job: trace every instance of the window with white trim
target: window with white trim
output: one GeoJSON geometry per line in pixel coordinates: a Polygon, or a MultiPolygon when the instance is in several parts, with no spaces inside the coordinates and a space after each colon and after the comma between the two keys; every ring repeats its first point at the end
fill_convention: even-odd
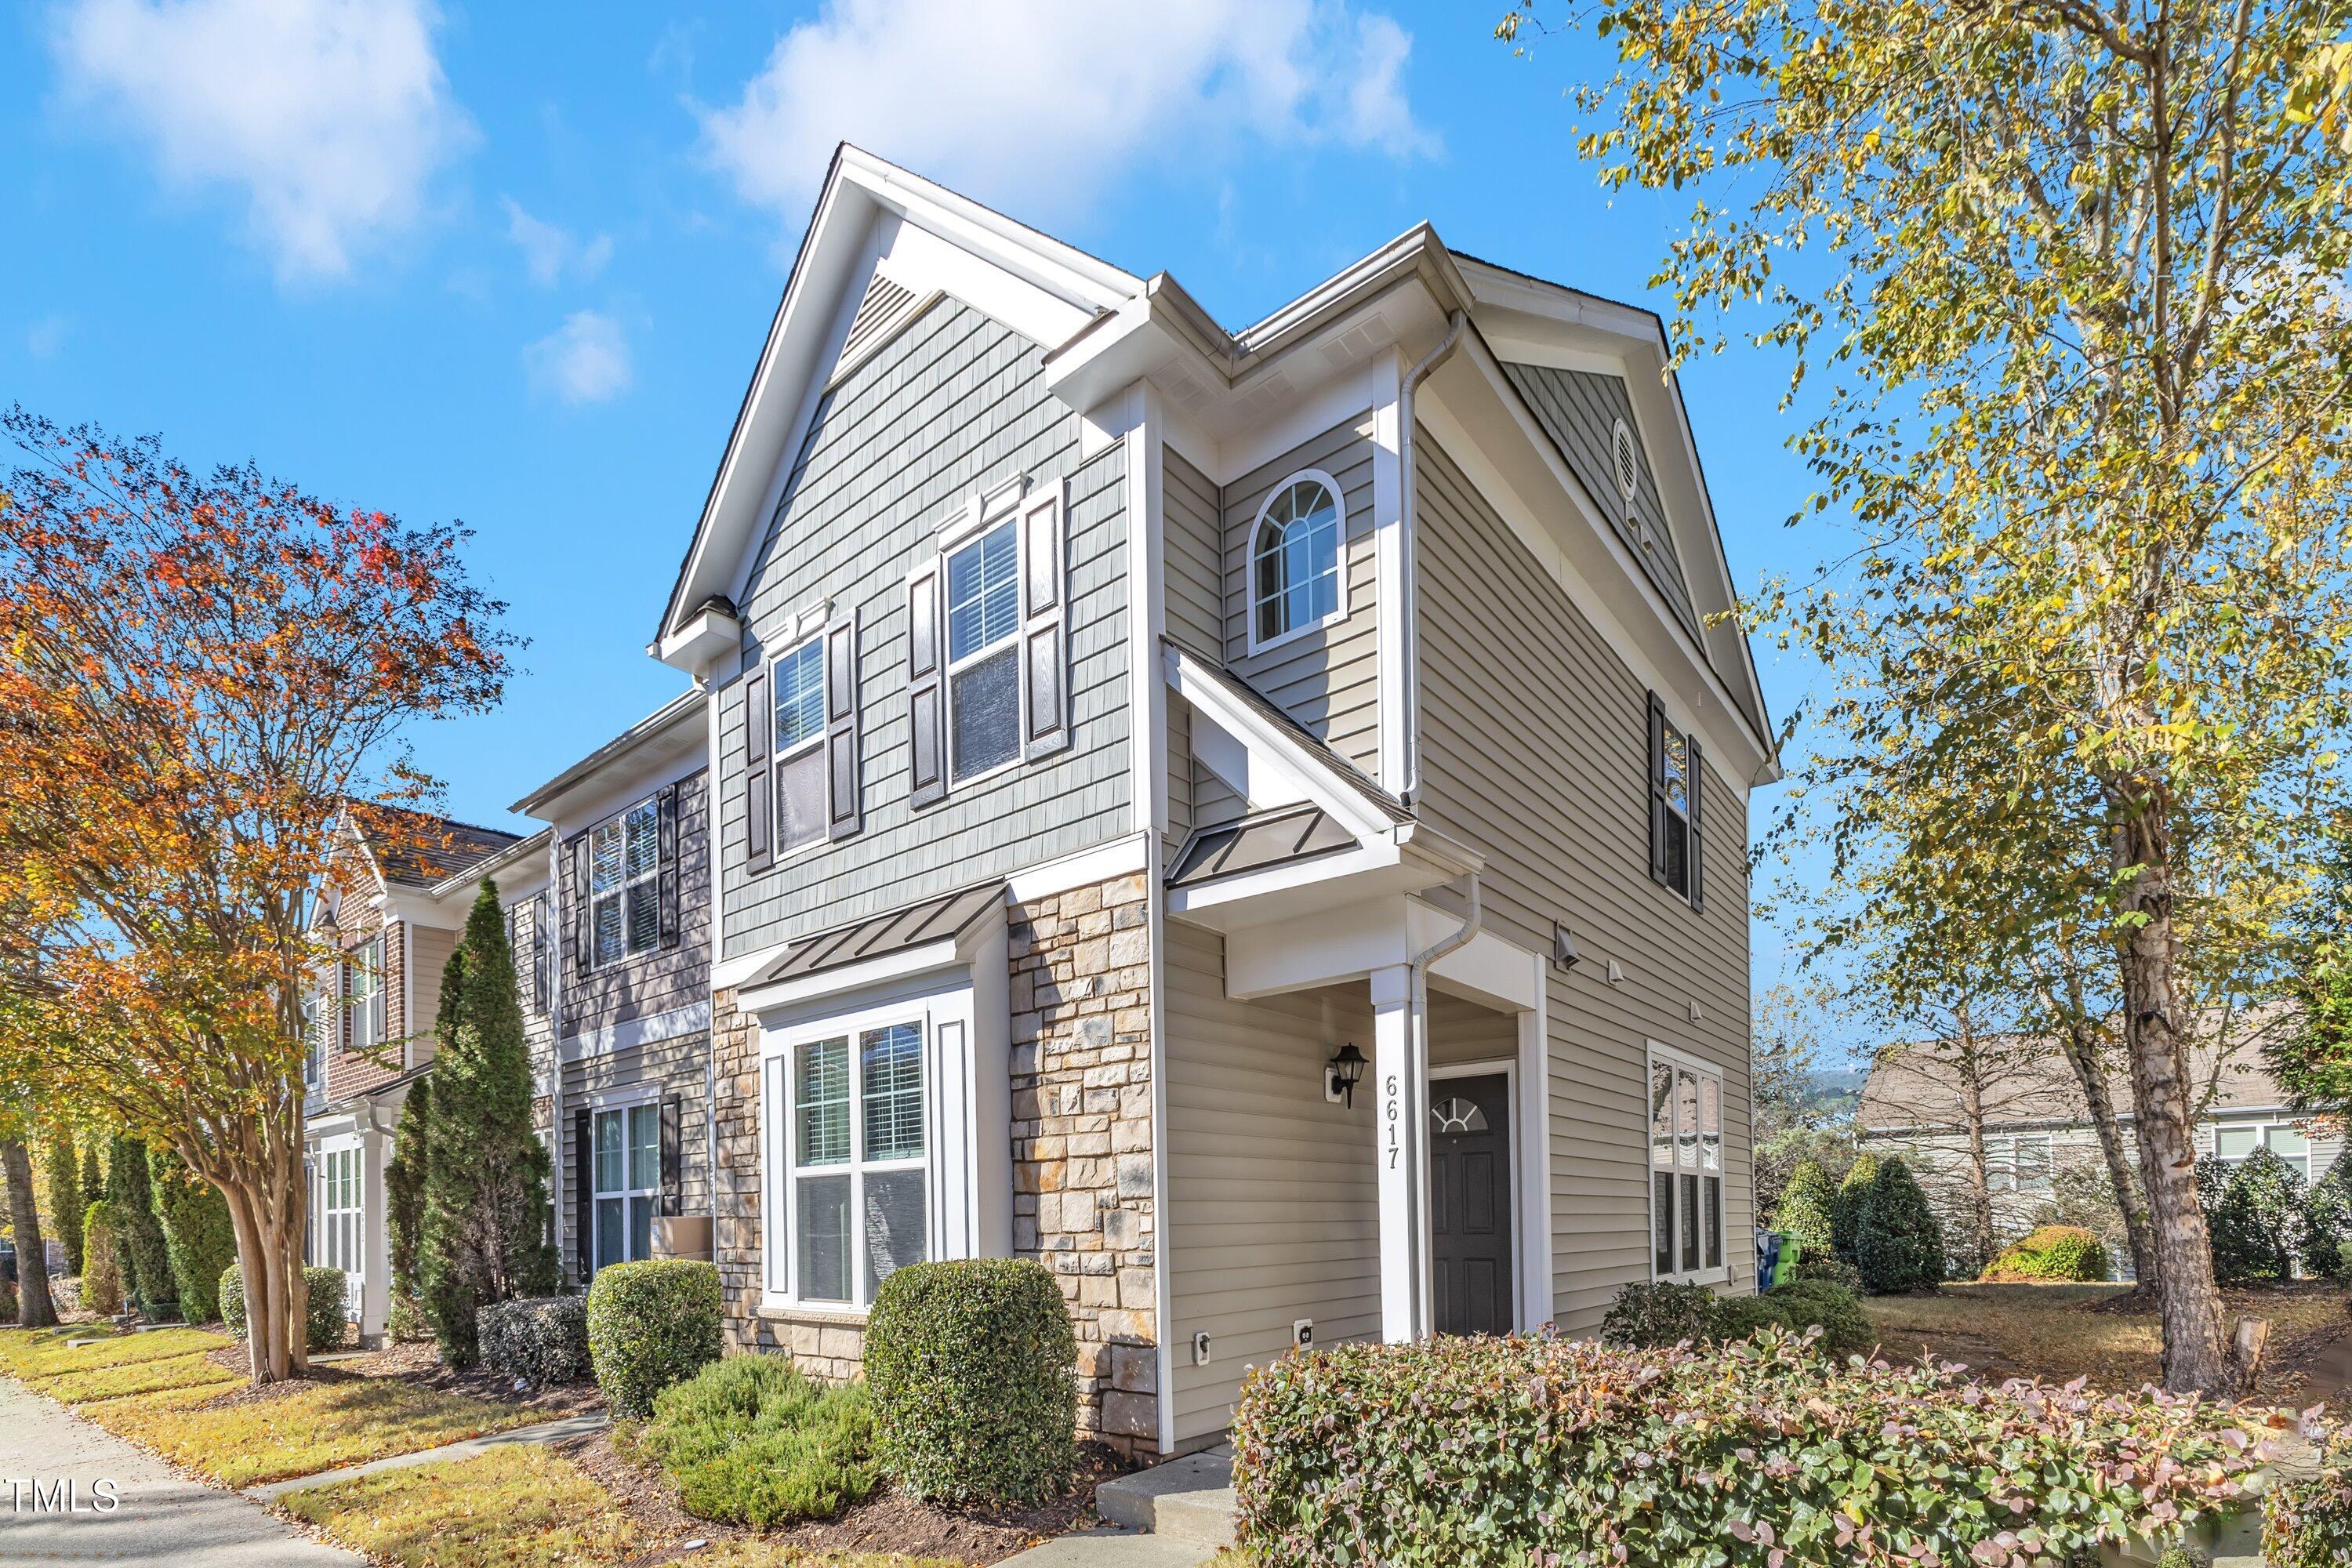
{"type": "Polygon", "coordinates": [[[1720,1072],[1701,1063],[1652,1047],[1650,1066],[1650,1099],[1653,1247],[1653,1274],[1658,1279],[1691,1280],[1721,1278],[1726,1267],[1722,1117],[1723,1089],[1720,1072]]]}
{"type": "Polygon", "coordinates": [[[2305,1126],[2294,1121],[2255,1122],[2221,1123],[2215,1128],[2214,1149],[2217,1158],[2226,1166],[2234,1166],[2252,1155],[2257,1148],[2267,1149],[2309,1182],[2312,1176],[2310,1140],[2305,1126]]]}
{"type": "Polygon", "coordinates": [[[1989,1135],[1985,1139],[1988,1191],[1997,1193],[2044,1197],[2053,1192],[2054,1161],[2053,1140],[2048,1133],[1989,1135]]]}
{"type": "Polygon", "coordinates": [[[959,784],[1014,762],[1021,753],[1019,540],[1015,519],[1009,517],[946,555],[947,675],[950,780],[959,784]]]}
{"type": "Polygon", "coordinates": [[[1250,642],[1253,652],[1304,633],[1345,615],[1347,595],[1343,566],[1344,511],[1336,482],[1318,471],[1305,471],[1277,484],[1262,509],[1250,536],[1250,642]]]}
{"type": "MultiPolygon", "coordinates": [[[[363,1275],[363,1201],[361,1150],[357,1145],[324,1151],[317,1163],[315,1247],[317,1264],[343,1271],[355,1288],[363,1275]]],[[[348,1293],[352,1301],[359,1300],[356,1289],[348,1293]]]]}
{"type": "Polygon", "coordinates": [[[866,1019],[837,1031],[819,1031],[789,1043],[770,1082],[772,1124],[783,1129],[784,1207],[783,1242],[786,1293],[800,1302],[864,1307],[891,1272],[931,1256],[925,1025],[919,1016],[866,1019]]]}
{"type": "Polygon", "coordinates": [[[1661,823],[1663,859],[1661,881],[1671,889],[1686,897],[1690,894],[1691,784],[1690,753],[1687,735],[1669,723],[1661,725],[1660,752],[1656,763],[1662,783],[1664,816],[1661,823]]]}
{"type": "Polygon", "coordinates": [[[593,1190],[592,1208],[593,1267],[650,1258],[652,1222],[659,1192],[659,1106],[652,1100],[638,1104],[594,1110],[592,1119],[593,1190]]]}
{"type": "Polygon", "coordinates": [[[345,959],[342,972],[349,1047],[354,1052],[371,1051],[383,1044],[387,1034],[384,984],[385,938],[380,933],[360,943],[345,959]]]}
{"type": "Polygon", "coordinates": [[[819,634],[804,640],[772,660],[775,811],[774,848],[778,855],[803,847],[827,837],[827,784],[824,752],[825,715],[823,637],[819,634]]]}
{"type": "Polygon", "coordinates": [[[592,830],[589,855],[591,966],[604,967],[661,945],[659,794],[646,796],[592,830]]]}

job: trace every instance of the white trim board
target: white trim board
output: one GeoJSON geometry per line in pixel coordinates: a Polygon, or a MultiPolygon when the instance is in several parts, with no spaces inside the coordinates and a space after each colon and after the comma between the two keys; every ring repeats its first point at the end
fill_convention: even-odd
{"type": "Polygon", "coordinates": [[[709,1027],[712,1005],[705,998],[673,1009],[604,1028],[562,1037],[559,1042],[560,1059],[566,1064],[675,1038],[709,1027]]]}

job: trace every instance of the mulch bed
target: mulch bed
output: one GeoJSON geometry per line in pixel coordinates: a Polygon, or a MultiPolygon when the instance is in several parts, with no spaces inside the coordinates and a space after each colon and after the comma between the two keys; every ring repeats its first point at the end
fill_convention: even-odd
{"type": "MultiPolygon", "coordinates": [[[[545,1422],[604,1408],[604,1400],[593,1383],[536,1389],[480,1368],[461,1372],[443,1365],[434,1344],[403,1343],[331,1363],[314,1363],[307,1376],[268,1384],[236,1385],[206,1404],[206,1408],[223,1408],[281,1398],[317,1385],[392,1377],[430,1389],[530,1410],[545,1422]]],[[[248,1353],[242,1343],[207,1352],[215,1363],[244,1376],[249,1369],[248,1353]]]]}
{"type": "MultiPolygon", "coordinates": [[[[885,1490],[832,1521],[801,1524],[768,1533],[763,1539],[814,1553],[844,1552],[894,1552],[918,1557],[949,1558],[976,1564],[992,1564],[1039,1542],[1094,1521],[1093,1493],[1097,1482],[1131,1471],[1135,1466],[1108,1449],[1090,1444],[1080,1447],[1080,1482],[1068,1495],[1041,1507],[1021,1510],[958,1512],[885,1490]]],[[[645,1469],[615,1450],[611,1431],[601,1431],[552,1447],[601,1484],[641,1527],[658,1539],[716,1542],[756,1536],[757,1532],[733,1525],[694,1518],[680,1507],[676,1486],[656,1470],[645,1469]]],[[[674,1548],[640,1560],[652,1564],[690,1555],[674,1548]]]]}

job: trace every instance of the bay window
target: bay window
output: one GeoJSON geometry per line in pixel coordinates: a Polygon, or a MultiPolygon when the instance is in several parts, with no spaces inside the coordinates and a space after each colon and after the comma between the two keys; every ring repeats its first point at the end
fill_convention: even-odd
{"type": "Polygon", "coordinates": [[[1653,1047],[1650,1065],[1651,1191],[1654,1277],[1661,1279],[1702,1280],[1724,1277],[1726,1264],[1721,1075],[1711,1066],[1653,1047]]]}

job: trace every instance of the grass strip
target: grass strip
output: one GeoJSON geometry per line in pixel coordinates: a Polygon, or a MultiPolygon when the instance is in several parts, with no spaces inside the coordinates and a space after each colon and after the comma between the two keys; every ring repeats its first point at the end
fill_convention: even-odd
{"type": "Polygon", "coordinates": [[[176,1463],[232,1488],[292,1478],[436,1447],[541,1420],[544,1414],[428,1389],[389,1377],[315,1384],[288,1394],[206,1408],[188,1408],[190,1395],[220,1391],[185,1389],[107,1401],[81,1412],[115,1434],[144,1443],[176,1463]]]}
{"type": "Polygon", "coordinates": [[[39,1392],[66,1404],[77,1405],[171,1389],[205,1388],[215,1393],[225,1392],[221,1385],[243,1382],[241,1373],[221,1366],[208,1352],[201,1352],[181,1356],[135,1362],[62,1373],[33,1384],[39,1392]]]}

